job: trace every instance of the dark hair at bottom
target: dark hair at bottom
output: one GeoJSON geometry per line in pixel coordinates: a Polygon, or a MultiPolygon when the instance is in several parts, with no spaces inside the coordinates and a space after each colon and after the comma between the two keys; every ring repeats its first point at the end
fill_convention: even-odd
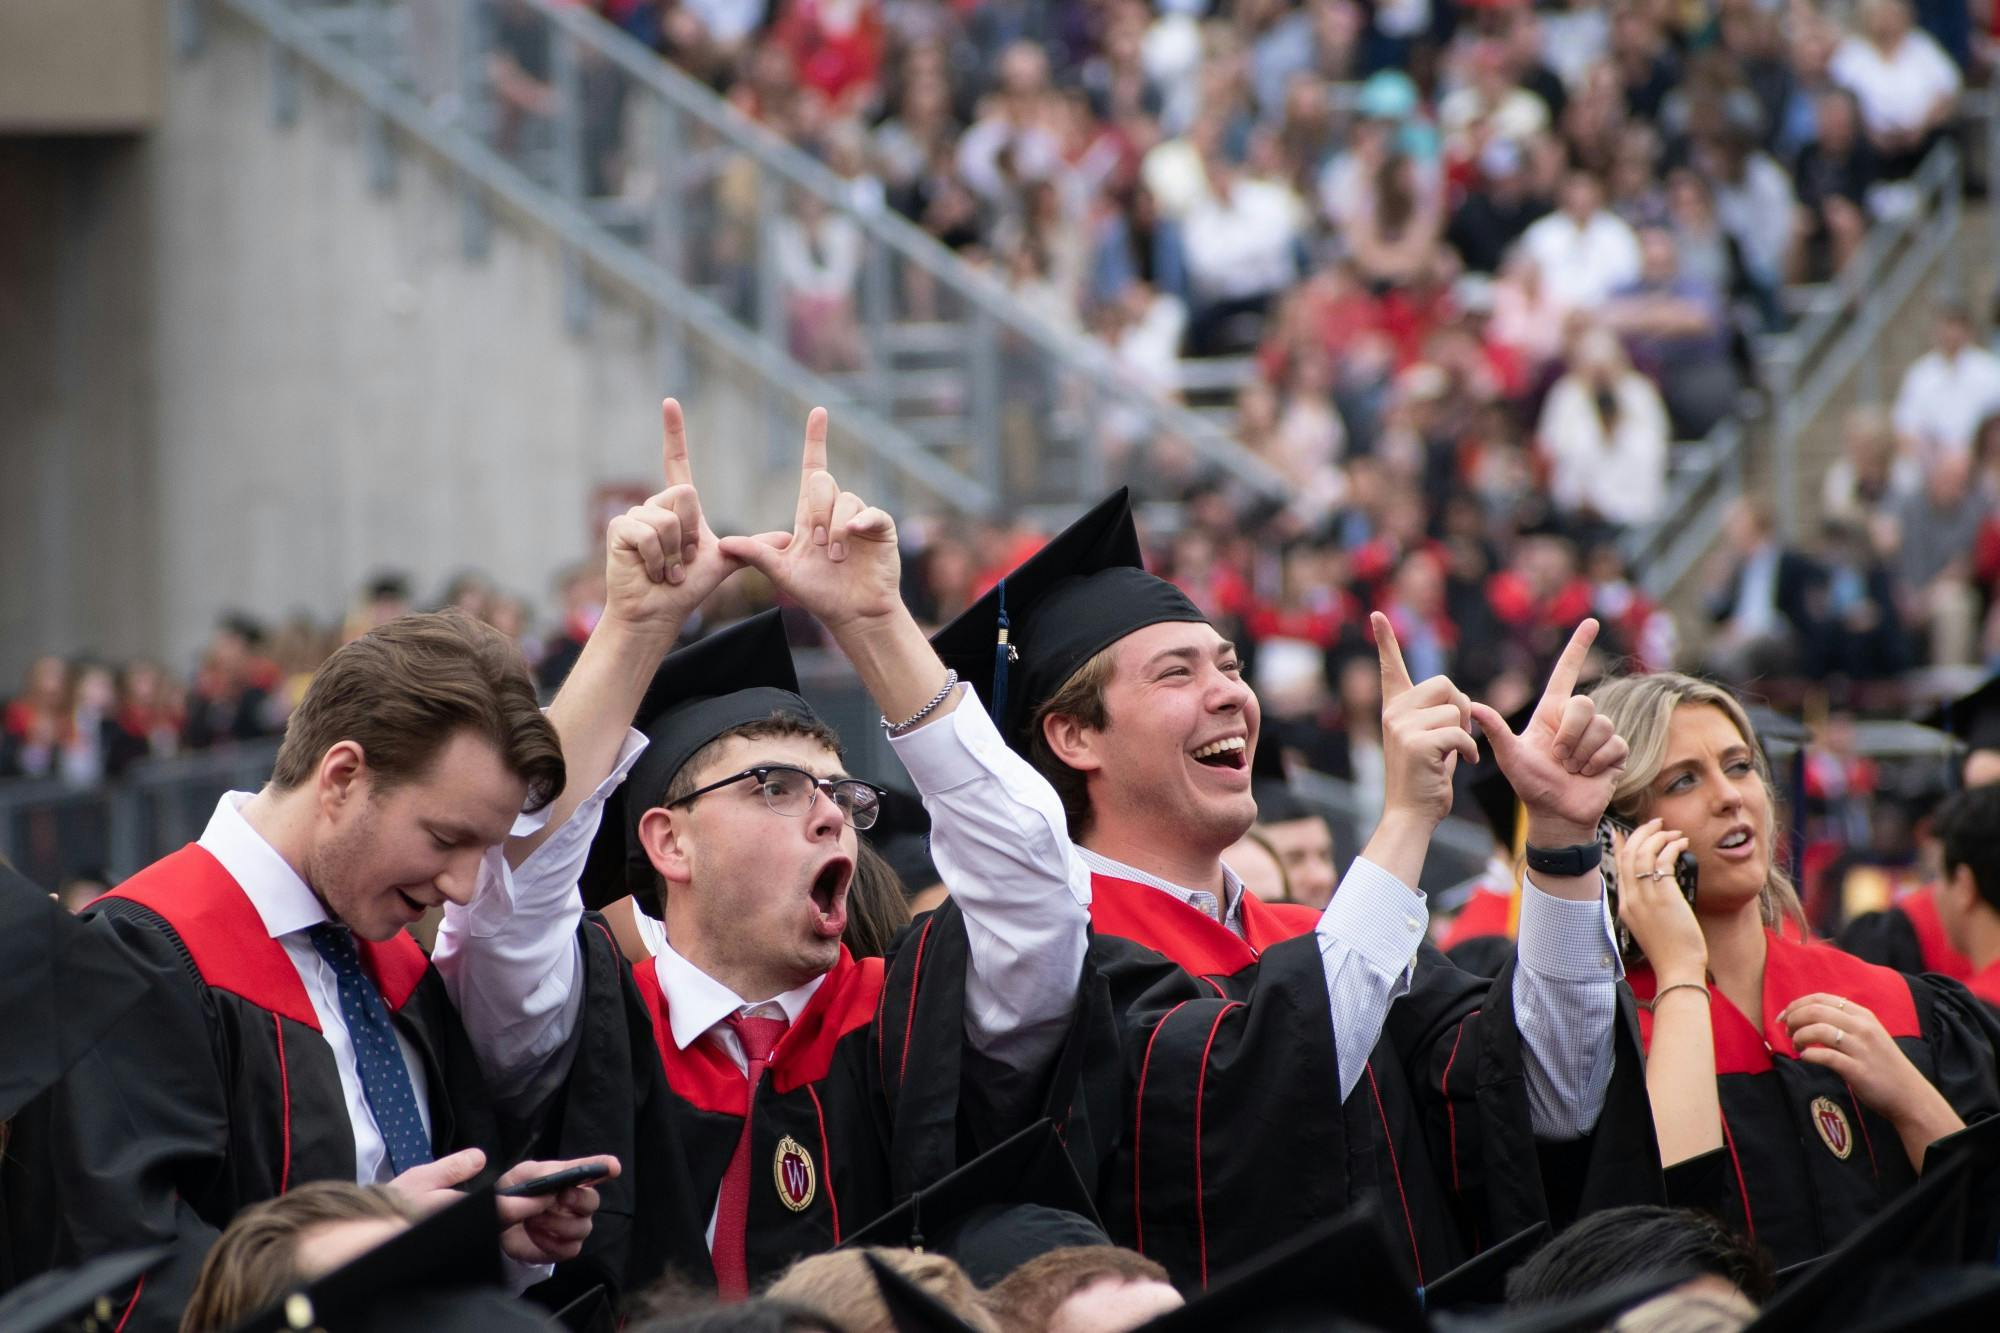
{"type": "Polygon", "coordinates": [[[1760,1305],[1773,1291],[1773,1278],[1767,1255],[1708,1215],[1693,1210],[1644,1205],[1609,1209],[1581,1218],[1508,1276],[1507,1291],[1509,1305],[1526,1306],[1560,1303],[1625,1283],[1680,1272],[1719,1275],[1760,1305]]]}

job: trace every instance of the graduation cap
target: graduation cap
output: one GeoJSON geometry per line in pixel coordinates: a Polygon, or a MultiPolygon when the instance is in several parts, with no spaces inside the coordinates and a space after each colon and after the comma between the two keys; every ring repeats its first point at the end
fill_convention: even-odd
{"type": "Polygon", "coordinates": [[[921,799],[897,788],[876,783],[880,794],[876,824],[863,835],[896,873],[907,893],[913,895],[940,883],[941,879],[931,855],[929,840],[931,821],[921,799]]]}
{"type": "Polygon", "coordinates": [[[54,1333],[58,1330],[87,1330],[91,1333],[107,1333],[120,1324],[131,1286],[170,1255],[171,1245],[99,1257],[78,1267],[41,1274],[0,1298],[0,1328],[12,1333],[54,1333]]]}
{"type": "Polygon", "coordinates": [[[1473,1307],[1498,1307],[1506,1304],[1506,1282],[1509,1274],[1548,1242],[1552,1233],[1546,1221],[1538,1223],[1493,1246],[1422,1288],[1422,1300],[1426,1312],[1457,1310],[1473,1307]]]}
{"type": "Polygon", "coordinates": [[[1039,1253],[1068,1246],[1110,1243],[1093,1203],[1050,1119],[1042,1119],[909,1197],[843,1241],[842,1248],[875,1247],[929,1249],[949,1255],[963,1266],[979,1286],[988,1285],[1039,1253]]]}
{"type": "Polygon", "coordinates": [[[1025,753],[1031,715],[1096,654],[1133,632],[1163,622],[1206,622],[1206,618],[1176,586],[1145,571],[1128,490],[1121,488],[1091,509],[1004,578],[993,589],[930,639],[943,661],[980,692],[1008,743],[1025,753]]]}
{"type": "Polygon", "coordinates": [[[1876,1317],[1899,1312],[1912,1284],[1905,1280],[1912,1268],[1944,1269],[1972,1260],[1991,1265],[1993,1254],[1970,1254],[1969,1239],[1995,1206],[1990,1190],[1975,1206],[1972,1188],[1980,1163],[1991,1159],[1994,1128],[1952,1136],[1937,1160],[1928,1159],[1922,1177],[1834,1250],[1808,1265],[1799,1265],[1780,1274],[1780,1291],[1750,1327],[1760,1333],[1859,1327],[1876,1317]]]}
{"type": "Polygon", "coordinates": [[[6,866],[0,864],[0,1121],[5,1121],[57,1081],[148,993],[148,981],[106,931],[71,916],[42,889],[6,866]]]}
{"type": "Polygon", "coordinates": [[[682,768],[701,749],[726,731],[780,714],[815,723],[818,717],[802,697],[779,611],[770,610],[733,624],[668,655],[651,681],[633,723],[650,743],[617,792],[606,801],[601,826],[589,852],[581,882],[585,905],[593,910],[630,893],[656,918],[660,913],[655,873],[638,839],[638,821],[658,803],[682,768]]]}
{"type": "Polygon", "coordinates": [[[1222,1277],[1180,1308],[1148,1321],[1135,1333],[1190,1333],[1225,1328],[1237,1333],[1268,1333],[1345,1328],[1381,1330],[1385,1333],[1416,1333],[1426,1326],[1405,1261],[1390,1248],[1382,1215],[1374,1206],[1365,1204],[1315,1226],[1222,1277]]]}
{"type": "Polygon", "coordinates": [[[1919,720],[1946,733],[1970,750],[2000,750],[2000,675],[1994,675],[1966,694],[1939,704],[1919,720]]]}
{"type": "Polygon", "coordinates": [[[317,1329],[329,1333],[513,1333],[517,1330],[551,1330],[561,1327],[501,1292],[500,1225],[490,1185],[419,1221],[398,1235],[280,1300],[274,1307],[238,1326],[237,1333],[277,1333],[281,1330],[317,1329]]]}

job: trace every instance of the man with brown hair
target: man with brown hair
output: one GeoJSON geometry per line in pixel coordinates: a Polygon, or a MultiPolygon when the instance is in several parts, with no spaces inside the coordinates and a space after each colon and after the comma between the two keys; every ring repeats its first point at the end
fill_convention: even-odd
{"type": "MultiPolygon", "coordinates": [[[[153,993],[56,1087],[21,1112],[1,1185],[13,1278],[117,1250],[170,1243],[174,1255],[128,1296],[120,1325],[128,1333],[173,1328],[204,1255],[238,1210],[310,1180],[386,1183],[419,1202],[477,1175],[504,1146],[469,1042],[442,980],[405,929],[433,905],[465,900],[524,812],[545,809],[564,787],[564,759],[519,656],[498,633],[461,615],[407,616],[362,636],[327,660],[290,721],[271,782],[259,793],[226,793],[199,840],[138,873],[84,915],[121,944],[153,993]]],[[[501,1200],[504,1253],[530,1270],[575,1253],[589,1231],[595,1193],[576,1188],[550,1198],[501,1200]]],[[[506,1180],[546,1175],[554,1165],[523,1162],[506,1180]]]]}
{"type": "Polygon", "coordinates": [[[1162,1265],[1132,1250],[1110,1245],[1070,1246],[1045,1253],[1021,1265],[986,1292],[984,1302],[1004,1333],[1120,1333],[1185,1304],[1162,1265]]]}

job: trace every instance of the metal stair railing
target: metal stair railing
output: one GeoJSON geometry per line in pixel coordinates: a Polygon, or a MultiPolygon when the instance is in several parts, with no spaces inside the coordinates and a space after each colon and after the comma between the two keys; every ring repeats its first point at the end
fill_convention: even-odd
{"type": "MultiPolygon", "coordinates": [[[[558,0],[208,0],[254,20],[282,46],[363,98],[375,112],[454,161],[473,184],[552,226],[567,256],[569,314],[579,325],[589,318],[594,283],[615,280],[654,299],[666,317],[698,325],[795,397],[808,385],[835,409],[868,414],[854,432],[963,511],[988,512],[1085,500],[1107,488],[1107,459],[1147,441],[1176,440],[1247,492],[1282,497],[1282,477],[1217,425],[1133,376],[1100,340],[1051,321],[999,277],[968,262],[883,203],[880,187],[817,162],[596,15],[558,0]]],[[[468,209],[468,236],[483,227],[476,200],[468,209]]]]}
{"type": "MultiPolygon", "coordinates": [[[[469,128],[458,108],[479,94],[461,100],[454,91],[421,91],[410,79],[393,74],[399,6],[376,0],[355,4],[322,4],[307,0],[178,0],[171,30],[182,58],[196,57],[207,40],[211,7],[224,8],[257,28],[272,46],[272,114],[287,123],[299,114],[301,68],[309,68],[366,109],[365,140],[372,183],[383,192],[393,187],[397,168],[395,134],[404,135],[447,164],[463,183],[463,247],[476,257],[490,241],[494,208],[505,207],[559,239],[567,281],[566,305],[573,322],[587,320],[591,283],[606,282],[630,292],[652,312],[669,352],[668,383],[687,383],[686,359],[694,341],[755,381],[764,400],[767,450],[774,464],[790,458],[807,408],[824,403],[834,414],[834,431],[881,468],[878,483],[889,501],[896,502],[910,489],[971,512],[987,512],[999,502],[984,480],[955,468],[901,427],[737,323],[718,304],[618,237],[575,196],[566,197],[538,181],[469,128]]],[[[473,83],[469,51],[455,72],[473,83]]]]}
{"type": "MultiPolygon", "coordinates": [[[[1953,264],[1965,182],[1957,149],[1948,141],[1933,150],[1910,180],[1913,203],[1902,215],[1873,225],[1863,247],[1793,327],[1768,341],[1759,359],[1770,403],[1760,420],[1726,419],[1698,444],[1676,445],[1666,504],[1656,522],[1626,534],[1620,547],[1648,594],[1663,598],[1679,585],[1719,537],[1726,507],[1747,486],[1753,431],[1772,461],[1777,514],[1788,539],[1800,534],[1798,459],[1803,437],[1843,383],[1858,371],[1864,376],[1864,396],[1876,395],[1874,350],[1885,328],[1939,263],[1953,264]]],[[[2000,172],[2000,142],[1988,103],[1968,99],[1966,119],[1984,123],[2000,172]]]]}

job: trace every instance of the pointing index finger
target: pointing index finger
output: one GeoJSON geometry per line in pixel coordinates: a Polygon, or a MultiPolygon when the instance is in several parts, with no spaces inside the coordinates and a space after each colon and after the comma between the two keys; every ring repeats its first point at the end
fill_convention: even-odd
{"type": "Polygon", "coordinates": [[[824,407],[814,407],[809,415],[806,425],[804,440],[803,471],[807,474],[828,470],[827,446],[828,414],[824,407]]]}
{"type": "Polygon", "coordinates": [[[1555,665],[1542,698],[1542,707],[1546,708],[1552,705],[1559,710],[1573,694],[1592,645],[1598,633],[1599,623],[1593,618],[1586,618],[1579,624],[1555,665]]]}
{"type": "Polygon", "coordinates": [[[1393,629],[1386,615],[1376,612],[1371,614],[1371,625],[1375,636],[1381,672],[1383,700],[1384,704],[1412,687],[1412,681],[1393,629]]]}
{"type": "Polygon", "coordinates": [[[663,446],[663,472],[667,489],[679,485],[693,485],[693,479],[687,447],[684,415],[681,406],[676,399],[669,397],[662,402],[663,446]]]}

